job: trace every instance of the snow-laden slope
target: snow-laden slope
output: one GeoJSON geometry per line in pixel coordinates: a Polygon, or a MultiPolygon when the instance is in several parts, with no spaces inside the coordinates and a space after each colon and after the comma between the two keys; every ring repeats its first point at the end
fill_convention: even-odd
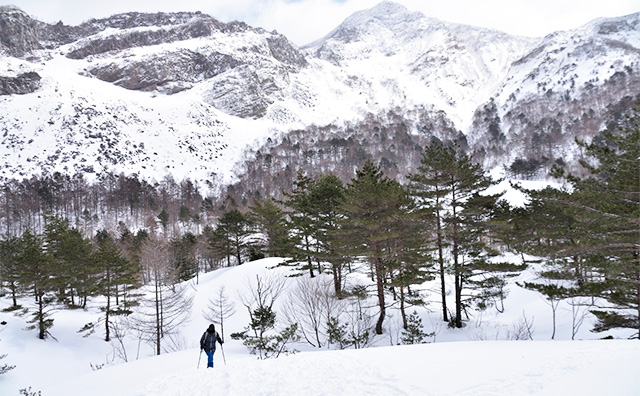
{"type": "MultiPolygon", "coordinates": [[[[424,291],[432,302],[426,308],[418,308],[426,332],[434,332],[429,345],[397,346],[400,328],[398,308],[390,308],[383,335],[375,338],[371,349],[341,351],[313,348],[304,343],[295,344],[298,354],[269,361],[257,361],[239,341],[232,340],[228,335],[247,326],[248,316],[239,296],[247,294],[247,284],[257,276],[286,275],[288,268],[270,269],[282,260],[266,259],[201,275],[198,283],[191,281],[187,290],[195,296],[190,320],[182,326],[179,334],[162,342],[170,350],[158,357],[153,357],[153,347],[137,339],[135,332],[129,330],[122,349],[116,338],[112,343],[103,342],[100,332],[85,338],[76,332],[84,325],[101,317],[96,301],[90,310],[62,310],[54,314],[53,340],[39,341],[34,331],[25,331],[27,317],[18,317],[6,312],[0,312],[0,344],[0,352],[8,355],[0,363],[18,366],[0,377],[1,394],[16,394],[18,389],[31,387],[46,396],[65,395],[263,395],[504,395],[565,395],[570,394],[631,396],[636,394],[639,378],[635,373],[640,362],[640,344],[635,340],[596,340],[601,334],[590,333],[592,319],[589,314],[572,342],[572,307],[565,302],[558,307],[556,341],[551,341],[551,309],[539,295],[511,284],[503,315],[492,309],[482,312],[471,311],[472,316],[464,329],[449,329],[439,318],[436,295],[430,292],[436,285],[424,284],[424,291]],[[214,371],[205,369],[206,356],[199,362],[198,340],[208,323],[201,315],[223,286],[230,301],[235,303],[236,313],[225,322],[224,360],[220,349],[216,355],[214,371]],[[529,321],[534,341],[510,341],[524,318],[529,321]],[[91,365],[105,367],[93,372],[91,365]],[[123,363],[124,350],[130,363],[123,363]]],[[[348,284],[370,284],[365,274],[353,274],[348,284]]],[[[295,289],[296,283],[309,279],[305,277],[288,278],[287,290],[295,289]]],[[[287,291],[277,303],[276,310],[282,319],[282,306],[290,296],[287,291]]],[[[533,273],[525,273],[513,281],[531,280],[533,273]]],[[[607,333],[616,337],[628,337],[627,331],[607,333]]],[[[9,306],[10,300],[1,298],[0,309],[9,306]]]]}
{"type": "Polygon", "coordinates": [[[43,394],[52,396],[73,394],[151,396],[187,395],[218,396],[272,395],[276,396],[373,396],[408,395],[423,396],[500,396],[533,395],[557,396],[568,395],[597,396],[606,395],[635,396],[640,388],[640,378],[637,374],[637,368],[640,363],[640,343],[632,341],[551,341],[529,342],[488,341],[484,342],[466,342],[387,347],[363,350],[308,352],[269,361],[230,358],[225,366],[218,355],[217,367],[212,370],[197,368],[197,348],[187,351],[108,368],[71,382],[52,387],[43,394]]]}
{"type": "Polygon", "coordinates": [[[80,173],[123,172],[157,180],[168,174],[179,180],[188,177],[211,190],[234,181],[246,159],[246,150],[257,149],[269,138],[276,142],[292,130],[354,124],[391,113],[403,118],[412,133],[451,138],[449,129],[455,129],[472,151],[482,152],[486,166],[509,165],[515,156],[570,160],[576,135],[591,137],[600,130],[621,101],[640,93],[640,14],[597,20],[580,28],[539,38],[514,37],[497,31],[439,21],[386,0],[376,7],[356,13],[325,37],[299,50],[282,35],[236,22],[227,25],[199,13],[163,14],[124,14],[74,27],[44,24],[13,8],[1,8],[0,13],[11,39],[0,58],[0,83],[10,86],[12,94],[0,96],[0,177],[19,178],[46,172],[80,173]],[[16,88],[14,79],[31,71],[41,77],[39,88],[30,93],[39,80],[32,77],[16,88]],[[432,127],[435,114],[448,131],[432,127]],[[496,110],[489,118],[483,111],[490,103],[496,110]],[[545,125],[557,119],[559,126],[552,131],[545,125]],[[540,153],[541,141],[550,148],[540,153]],[[24,37],[15,37],[14,31],[24,31],[24,37]]]}
{"type": "Polygon", "coordinates": [[[401,107],[409,109],[427,104],[445,112],[458,128],[464,131],[468,129],[475,109],[490,98],[496,88],[507,76],[511,64],[529,52],[540,39],[510,36],[497,31],[443,22],[426,16],[419,12],[410,12],[404,6],[385,0],[376,7],[356,13],[323,39],[306,46],[306,51],[313,56],[340,66],[341,73],[351,77],[372,108],[377,109],[401,107]]]}

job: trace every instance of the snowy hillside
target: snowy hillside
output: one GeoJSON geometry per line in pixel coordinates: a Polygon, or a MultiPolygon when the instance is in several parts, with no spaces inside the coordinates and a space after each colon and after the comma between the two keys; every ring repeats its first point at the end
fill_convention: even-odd
{"type": "MultiPolygon", "coordinates": [[[[154,358],[152,348],[130,331],[121,344],[116,338],[110,343],[104,342],[100,331],[86,338],[76,332],[87,322],[96,320],[101,313],[96,309],[55,312],[52,333],[56,340],[38,341],[35,332],[25,330],[25,318],[1,311],[0,351],[8,356],[0,362],[17,367],[0,377],[1,394],[17,394],[17,390],[30,387],[46,396],[87,394],[98,395],[315,395],[559,395],[571,394],[633,396],[640,387],[640,379],[635,373],[640,362],[640,344],[636,341],[595,339],[601,336],[590,333],[591,317],[580,327],[575,341],[571,341],[572,319],[571,307],[563,302],[558,309],[556,341],[550,341],[552,311],[541,296],[511,284],[503,315],[492,309],[475,313],[464,329],[450,329],[439,319],[437,307],[417,308],[427,332],[433,332],[428,344],[397,346],[400,327],[398,311],[391,308],[384,334],[374,338],[371,348],[356,350],[315,349],[303,342],[295,343],[298,354],[262,361],[250,355],[240,341],[232,340],[228,335],[247,327],[248,315],[240,300],[255,277],[284,276],[288,269],[270,269],[282,260],[266,259],[201,275],[199,282],[191,281],[188,287],[194,298],[190,319],[170,341],[165,341],[166,352],[154,358]],[[218,350],[213,371],[206,369],[206,355],[199,361],[198,341],[208,324],[201,314],[222,288],[235,305],[236,313],[224,323],[225,340],[224,355],[218,350]],[[528,321],[532,341],[516,341],[524,320],[528,321]]],[[[287,278],[287,291],[295,290],[297,282],[310,281],[307,277],[287,278]]],[[[279,321],[290,294],[286,292],[277,303],[279,321]]],[[[349,284],[369,284],[365,276],[353,274],[349,284]]],[[[11,302],[4,298],[0,300],[0,309],[8,306],[11,302]]],[[[526,273],[516,280],[527,280],[532,274],[526,273]]],[[[621,333],[610,333],[617,338],[629,336],[621,333]]],[[[428,294],[431,286],[425,283],[424,292],[428,294]]]]}
{"type": "MultiPolygon", "coordinates": [[[[354,14],[325,37],[299,50],[282,35],[236,22],[225,24],[201,13],[152,14],[128,13],[75,26],[47,25],[10,6],[0,8],[3,26],[0,53],[0,132],[1,178],[22,178],[34,174],[59,172],[95,175],[104,172],[135,174],[156,181],[169,174],[178,180],[189,177],[213,192],[241,177],[253,150],[265,149],[266,141],[279,142],[292,131],[334,125],[339,139],[348,139],[348,125],[356,125],[371,117],[383,119],[391,112],[416,136],[465,140],[487,166],[508,165],[516,156],[548,159],[572,158],[574,136],[591,137],[626,110],[640,91],[639,14],[595,21],[583,27],[538,38],[513,37],[500,32],[439,21],[386,0],[377,6],[354,14]]],[[[330,139],[309,131],[306,140],[330,139]]],[[[378,156],[380,147],[365,147],[369,155],[378,156]]],[[[297,157],[289,166],[296,166],[303,160],[297,157]]]]}

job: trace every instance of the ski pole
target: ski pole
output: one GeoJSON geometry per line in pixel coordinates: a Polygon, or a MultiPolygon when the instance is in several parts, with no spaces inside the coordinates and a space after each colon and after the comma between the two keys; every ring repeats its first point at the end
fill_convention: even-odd
{"type": "Polygon", "coordinates": [[[223,346],[221,343],[220,346],[223,358],[223,361],[226,367],[226,360],[224,352],[223,346]]]}
{"type": "Polygon", "coordinates": [[[202,349],[200,351],[198,363],[197,369],[199,369],[200,361],[201,361],[202,349]]]}

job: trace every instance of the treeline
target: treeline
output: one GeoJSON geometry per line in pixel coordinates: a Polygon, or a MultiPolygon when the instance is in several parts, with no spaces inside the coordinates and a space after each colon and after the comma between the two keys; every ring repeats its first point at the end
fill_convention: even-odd
{"type": "Polygon", "coordinates": [[[86,236],[91,236],[99,229],[105,229],[114,232],[123,227],[134,229],[153,228],[158,215],[163,219],[162,224],[168,231],[178,233],[185,228],[196,232],[202,225],[212,221],[219,210],[211,197],[204,197],[198,185],[187,179],[177,183],[170,175],[159,182],[151,183],[135,175],[100,174],[96,180],[89,181],[83,174],[69,175],[58,173],[51,175],[33,176],[29,179],[4,181],[0,194],[0,232],[4,235],[19,235],[28,230],[41,232],[45,224],[43,213],[49,213],[66,219],[86,236]]]}
{"type": "MultiPolygon", "coordinates": [[[[591,176],[579,178],[554,168],[554,175],[565,181],[569,188],[525,191],[530,199],[525,207],[514,207],[487,192],[495,183],[483,169],[454,145],[433,144],[425,147],[415,171],[406,175],[406,184],[386,176],[380,166],[367,159],[347,183],[332,173],[311,177],[299,171],[291,188],[279,200],[269,197],[253,199],[246,210],[227,202],[214,221],[194,218],[206,205],[196,188],[174,184],[159,191],[150,189],[148,194],[126,194],[117,182],[105,197],[76,204],[73,191],[59,191],[61,195],[38,193],[34,207],[45,211],[40,232],[29,228],[29,222],[18,223],[25,229],[18,235],[16,222],[5,223],[15,233],[6,237],[1,243],[0,268],[3,286],[13,300],[13,309],[19,310],[19,296],[35,297],[30,311],[34,327],[44,339],[53,323],[50,308],[55,304],[83,307],[94,296],[105,302],[102,324],[109,340],[112,317],[139,311],[151,319],[159,308],[166,322],[150,319],[137,324],[156,336],[152,341],[158,352],[164,336],[189,303],[179,292],[179,281],[194,278],[201,272],[262,257],[291,257],[287,263],[301,275],[313,277],[320,273],[331,274],[335,298],[371,293],[377,304],[377,320],[372,330],[381,335],[390,304],[399,307],[405,330],[413,325],[407,310],[424,302],[419,286],[428,280],[438,280],[443,319],[453,327],[462,327],[470,309],[493,307],[502,312],[508,279],[526,268],[527,263],[506,263],[497,259],[504,250],[540,256],[543,268],[538,281],[522,285],[538,291],[555,304],[565,298],[590,310],[597,318],[596,332],[617,328],[640,329],[640,129],[635,118],[619,130],[607,132],[591,144],[580,143],[586,154],[583,164],[591,176]],[[57,215],[50,207],[65,207],[66,214],[89,203],[114,211],[124,220],[133,215],[132,196],[148,208],[143,228],[129,229],[122,221],[114,230],[100,229],[88,236],[70,220],[57,215]],[[373,282],[373,291],[347,289],[346,274],[364,269],[373,282]],[[141,286],[152,289],[158,301],[146,301],[137,295],[141,286]],[[177,219],[184,219],[182,228],[170,226],[177,206],[177,219]],[[198,224],[196,233],[187,224],[198,224]],[[161,206],[173,201],[172,209],[161,206]]],[[[338,318],[331,318],[333,330],[342,328],[338,318]]]]}

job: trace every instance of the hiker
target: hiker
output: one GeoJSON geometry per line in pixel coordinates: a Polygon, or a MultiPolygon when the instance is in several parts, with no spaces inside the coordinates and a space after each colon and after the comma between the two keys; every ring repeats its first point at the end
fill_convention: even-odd
{"type": "Polygon", "coordinates": [[[204,350],[207,355],[208,359],[207,368],[213,368],[213,358],[216,348],[216,339],[222,346],[223,342],[218,333],[216,332],[214,324],[211,324],[202,336],[200,341],[201,351],[204,350]]]}

